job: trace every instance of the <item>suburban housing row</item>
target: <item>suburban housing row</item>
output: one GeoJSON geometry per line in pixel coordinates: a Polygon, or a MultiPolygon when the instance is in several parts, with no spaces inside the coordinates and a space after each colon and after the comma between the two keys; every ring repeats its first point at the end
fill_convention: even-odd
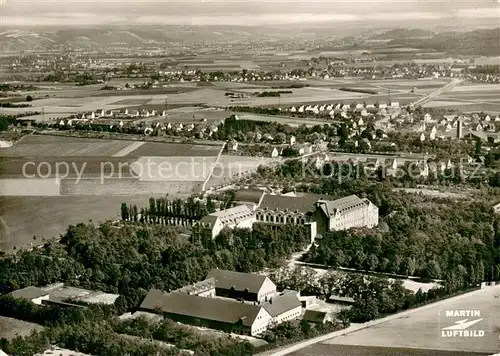
{"type": "Polygon", "coordinates": [[[309,227],[311,240],[315,239],[317,235],[330,231],[346,230],[351,228],[364,227],[371,228],[378,225],[378,207],[367,199],[363,199],[353,195],[338,199],[333,199],[327,196],[305,193],[290,193],[279,195],[271,195],[259,190],[241,190],[235,193],[235,201],[237,206],[210,214],[204,217],[193,226],[193,238],[198,241],[206,242],[213,239],[225,228],[252,228],[253,224],[257,222],[274,226],[285,225],[303,225],[309,227]]]}

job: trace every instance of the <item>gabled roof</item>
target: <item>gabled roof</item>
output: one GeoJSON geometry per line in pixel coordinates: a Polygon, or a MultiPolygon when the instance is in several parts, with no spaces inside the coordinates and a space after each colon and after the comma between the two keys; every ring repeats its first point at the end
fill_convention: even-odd
{"type": "Polygon", "coordinates": [[[236,191],[234,195],[234,200],[237,201],[248,202],[252,202],[258,204],[265,193],[264,191],[257,189],[241,189],[237,191],[236,191]]]}
{"type": "Polygon", "coordinates": [[[233,223],[237,223],[240,220],[249,218],[253,216],[253,212],[245,205],[240,205],[235,207],[220,211],[212,213],[204,217],[199,221],[202,223],[207,223],[214,224],[218,219],[225,225],[233,223]]]}
{"type": "Polygon", "coordinates": [[[269,302],[262,305],[268,313],[273,317],[276,317],[286,312],[301,306],[301,302],[298,297],[297,292],[293,291],[289,291],[279,296],[275,297],[269,302]]]}
{"type": "Polygon", "coordinates": [[[319,200],[323,198],[323,196],[314,194],[305,194],[299,197],[279,195],[270,195],[266,194],[262,200],[259,209],[265,210],[263,209],[283,211],[287,210],[291,212],[297,211],[304,214],[311,212],[314,208],[314,204],[319,200]]]}
{"type": "Polygon", "coordinates": [[[191,295],[195,294],[199,294],[215,288],[215,281],[213,278],[209,278],[203,281],[199,282],[198,282],[192,285],[186,286],[176,290],[174,292],[182,293],[191,295]]]}
{"type": "Polygon", "coordinates": [[[243,291],[248,290],[249,293],[253,293],[257,294],[259,292],[267,278],[267,277],[261,275],[216,269],[213,269],[208,273],[207,278],[214,278],[216,287],[222,289],[231,290],[233,287],[235,291],[243,291]]]}
{"type": "Polygon", "coordinates": [[[208,298],[178,293],[166,293],[160,290],[155,289],[151,289],[146,296],[139,308],[153,311],[157,309],[170,314],[186,316],[207,320],[222,322],[231,324],[235,324],[241,320],[244,326],[251,326],[262,308],[262,306],[232,301],[224,299],[208,298]]]}
{"type": "Polygon", "coordinates": [[[303,316],[303,320],[316,323],[323,323],[324,320],[327,314],[326,312],[310,310],[306,310],[303,316]]]}
{"type": "Polygon", "coordinates": [[[360,198],[355,195],[351,195],[343,198],[338,199],[334,201],[326,201],[328,200],[319,201],[318,203],[320,207],[326,216],[331,216],[336,214],[337,212],[342,213],[342,212],[363,207],[370,203],[369,200],[360,198]]]}

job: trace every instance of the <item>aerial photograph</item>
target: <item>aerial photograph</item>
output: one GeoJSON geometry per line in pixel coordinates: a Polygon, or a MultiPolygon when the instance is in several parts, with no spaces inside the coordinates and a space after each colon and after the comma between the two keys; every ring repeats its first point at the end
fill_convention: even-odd
{"type": "Polygon", "coordinates": [[[0,356],[453,356],[500,356],[500,0],[47,0],[0,0],[0,356]]]}

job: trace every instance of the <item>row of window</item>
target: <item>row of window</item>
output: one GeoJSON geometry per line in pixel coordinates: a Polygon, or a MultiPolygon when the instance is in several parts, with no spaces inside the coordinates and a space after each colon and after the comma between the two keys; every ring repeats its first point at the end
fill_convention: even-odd
{"type": "Polygon", "coordinates": [[[274,215],[270,213],[265,214],[261,213],[257,213],[257,219],[258,221],[262,221],[274,223],[287,224],[298,224],[302,225],[305,224],[305,218],[301,217],[289,216],[278,215],[274,215]]]}

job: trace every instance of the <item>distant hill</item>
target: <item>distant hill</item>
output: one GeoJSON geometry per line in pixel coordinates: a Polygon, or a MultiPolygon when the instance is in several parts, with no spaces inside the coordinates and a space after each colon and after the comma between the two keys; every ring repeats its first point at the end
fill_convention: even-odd
{"type": "Polygon", "coordinates": [[[397,29],[393,29],[380,34],[373,35],[368,39],[375,40],[396,40],[400,39],[423,38],[428,38],[434,36],[433,32],[420,29],[408,29],[401,28],[397,29]]]}
{"type": "Polygon", "coordinates": [[[463,33],[453,32],[448,32],[437,34],[428,39],[416,38],[395,39],[389,42],[389,45],[410,47],[423,49],[427,48],[442,52],[446,52],[450,54],[475,55],[494,56],[500,56],[500,28],[493,29],[477,30],[463,33]]]}
{"type": "MultiPolygon", "coordinates": [[[[71,50],[87,49],[108,51],[117,48],[128,49],[154,47],[173,46],[183,47],[191,44],[225,42],[231,41],[245,43],[249,41],[261,42],[270,40],[274,41],[284,38],[290,38],[290,28],[274,29],[261,27],[227,26],[136,26],[87,27],[58,29],[38,28],[29,29],[25,28],[4,30],[0,30],[0,49],[7,51],[50,50],[60,49],[71,50]]],[[[307,33],[303,34],[299,33],[293,36],[309,36],[313,39],[313,35],[307,33]]]]}

